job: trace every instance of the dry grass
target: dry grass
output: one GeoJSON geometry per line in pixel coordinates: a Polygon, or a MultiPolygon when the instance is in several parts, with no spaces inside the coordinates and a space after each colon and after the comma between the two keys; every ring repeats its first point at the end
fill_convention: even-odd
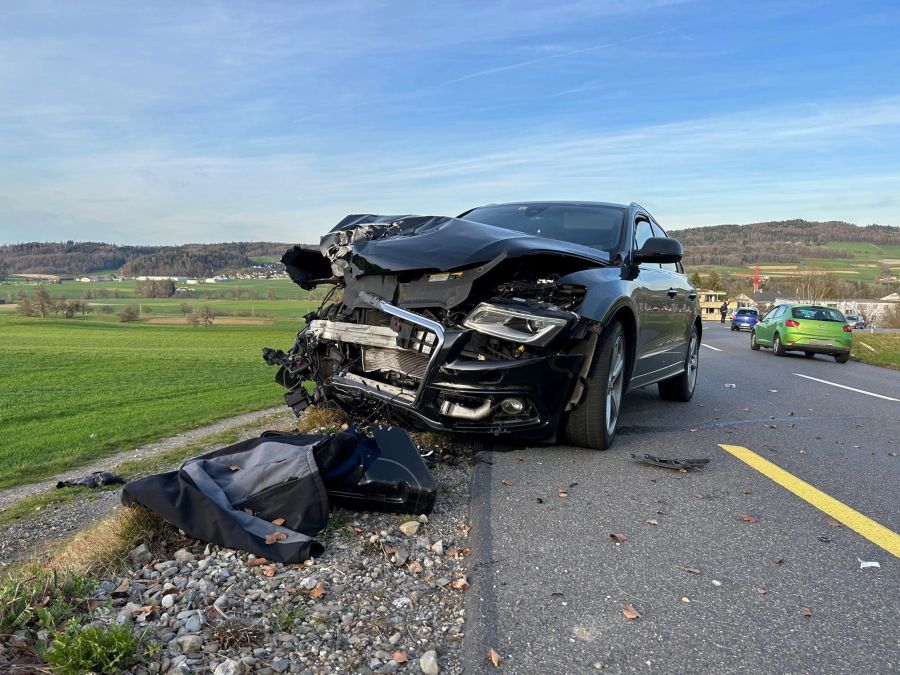
{"type": "Polygon", "coordinates": [[[91,527],[80,532],[59,547],[50,557],[47,564],[54,569],[93,575],[110,575],[122,570],[128,565],[127,555],[130,550],[144,542],[152,552],[169,547],[175,542],[176,531],[154,513],[142,507],[122,507],[117,508],[112,514],[91,527]]]}
{"type": "Polygon", "coordinates": [[[341,429],[348,424],[348,419],[341,410],[333,406],[319,405],[315,405],[306,409],[301,417],[297,420],[296,431],[303,434],[318,432],[333,432],[341,429]]]}

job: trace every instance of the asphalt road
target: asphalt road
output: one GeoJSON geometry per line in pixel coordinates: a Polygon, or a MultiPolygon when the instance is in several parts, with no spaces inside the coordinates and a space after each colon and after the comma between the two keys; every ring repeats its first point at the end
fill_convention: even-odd
{"type": "Polygon", "coordinates": [[[473,493],[471,578],[467,601],[466,672],[497,672],[485,656],[490,647],[501,655],[505,672],[542,674],[608,672],[675,673],[900,673],[900,562],[892,553],[825,513],[720,447],[720,443],[744,447],[888,529],[887,537],[900,530],[900,373],[856,363],[838,364],[829,357],[775,356],[768,350],[751,352],[747,333],[733,333],[719,324],[705,324],[698,388],[690,404],[659,401],[654,387],[628,393],[615,447],[603,453],[568,447],[496,448],[477,468],[473,493]],[[630,453],[680,458],[710,458],[707,467],[686,473],[637,463],[630,453]],[[622,608],[629,603],[642,615],[627,621],[622,608]],[[841,384],[861,391],[838,388],[797,374],[841,384]],[[861,568],[859,560],[880,562],[880,568],[861,568]],[[609,534],[624,534],[625,543],[614,543],[609,534]]]}

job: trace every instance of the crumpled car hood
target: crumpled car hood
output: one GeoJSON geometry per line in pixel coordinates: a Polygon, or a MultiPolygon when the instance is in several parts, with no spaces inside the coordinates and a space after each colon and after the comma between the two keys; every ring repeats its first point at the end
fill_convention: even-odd
{"type": "Polygon", "coordinates": [[[540,254],[558,255],[581,260],[591,265],[605,265],[610,263],[609,255],[604,251],[557,240],[539,237],[463,219],[440,216],[384,216],[365,214],[347,216],[322,238],[318,253],[307,248],[294,247],[281,258],[294,282],[303,285],[313,279],[328,277],[328,268],[334,276],[343,276],[348,272],[354,277],[375,274],[393,274],[417,270],[445,272],[487,262],[504,253],[510,258],[540,254]]]}

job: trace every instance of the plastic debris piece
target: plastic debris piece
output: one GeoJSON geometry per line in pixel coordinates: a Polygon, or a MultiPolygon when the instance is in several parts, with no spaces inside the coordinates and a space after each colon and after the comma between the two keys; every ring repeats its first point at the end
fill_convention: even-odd
{"type": "Polygon", "coordinates": [[[864,561],[857,557],[860,564],[860,569],[871,568],[880,568],[880,563],[876,561],[864,561]]]}
{"type": "Polygon", "coordinates": [[[769,389],[768,391],[771,393],[778,393],[778,390],[776,389],[769,389]]]}
{"type": "Polygon", "coordinates": [[[640,462],[656,466],[678,470],[684,470],[688,469],[699,468],[705,465],[710,461],[708,458],[686,459],[683,460],[657,457],[649,454],[641,455],[631,454],[631,457],[640,462]]]}
{"type": "Polygon", "coordinates": [[[736,384],[732,383],[727,383],[723,386],[725,386],[725,388],[729,388],[736,389],[736,384]]]}

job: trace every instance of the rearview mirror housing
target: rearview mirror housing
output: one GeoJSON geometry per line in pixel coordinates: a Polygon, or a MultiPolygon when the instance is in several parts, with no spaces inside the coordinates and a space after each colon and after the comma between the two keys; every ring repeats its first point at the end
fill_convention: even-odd
{"type": "Polygon", "coordinates": [[[667,264],[680,262],[683,256],[683,249],[680,243],[674,239],[666,237],[651,237],[647,239],[642,247],[634,253],[633,258],[634,264],[646,263],[654,263],[667,264]]]}

